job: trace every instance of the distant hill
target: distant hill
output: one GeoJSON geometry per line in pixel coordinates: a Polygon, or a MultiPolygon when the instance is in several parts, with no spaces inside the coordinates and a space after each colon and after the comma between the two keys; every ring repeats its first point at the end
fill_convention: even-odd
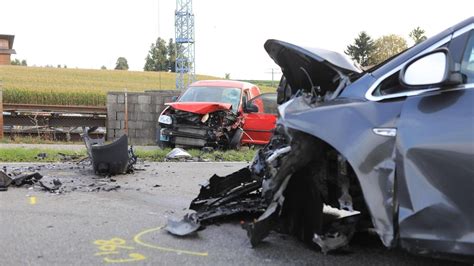
{"type": "MultiPolygon", "coordinates": [[[[106,99],[106,95],[108,91],[122,91],[126,89],[129,91],[138,91],[168,89],[174,89],[175,85],[176,73],[160,72],[127,71],[117,70],[99,70],[77,69],[13,66],[0,66],[0,83],[3,89],[3,102],[8,103],[17,103],[71,105],[86,105],[101,106],[105,105],[106,99]]],[[[276,89],[260,84],[256,80],[255,84],[259,85],[263,91],[274,91],[276,89]]],[[[210,79],[222,79],[213,76],[197,75],[197,80],[210,79]]]]}

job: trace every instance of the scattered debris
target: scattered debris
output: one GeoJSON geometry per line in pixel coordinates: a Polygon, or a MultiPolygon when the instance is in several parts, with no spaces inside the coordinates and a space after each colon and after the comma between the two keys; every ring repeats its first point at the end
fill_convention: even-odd
{"type": "Polygon", "coordinates": [[[58,153],[59,157],[60,155],[60,159],[62,162],[69,161],[73,161],[80,160],[84,159],[84,157],[80,155],[69,155],[62,153],[58,153]]]}
{"type": "Polygon", "coordinates": [[[60,179],[53,179],[53,187],[45,185],[42,181],[38,181],[39,185],[46,191],[53,193],[59,192],[58,191],[62,185],[62,183],[58,180],[60,179]]]}
{"type": "Polygon", "coordinates": [[[35,173],[26,173],[13,176],[12,180],[15,186],[20,186],[26,184],[32,185],[34,184],[41,179],[42,179],[43,176],[37,172],[33,172],[35,173]]]}
{"type": "Polygon", "coordinates": [[[0,191],[6,191],[8,190],[8,186],[11,184],[12,180],[4,171],[0,171],[0,191]]]}
{"type": "Polygon", "coordinates": [[[4,168],[4,171],[0,171],[0,191],[6,191],[11,184],[15,186],[21,186],[25,184],[33,185],[37,183],[43,176],[37,172],[27,173],[14,173],[17,171],[12,171],[11,175],[6,174],[6,168],[4,168]]]}
{"type": "Polygon", "coordinates": [[[193,157],[187,152],[184,149],[180,148],[174,148],[166,155],[166,159],[171,160],[169,159],[174,159],[178,160],[183,159],[189,159],[193,157]]]}
{"type": "Polygon", "coordinates": [[[185,236],[197,231],[200,227],[200,224],[197,217],[195,213],[188,213],[190,214],[186,214],[182,220],[177,220],[173,218],[168,219],[167,225],[166,225],[165,229],[170,233],[174,235],[181,236],[185,236]]]}
{"type": "Polygon", "coordinates": [[[114,190],[114,191],[119,189],[122,186],[118,185],[114,185],[116,186],[103,186],[101,189],[101,190],[109,192],[114,190]]]}
{"type": "Polygon", "coordinates": [[[36,157],[36,159],[44,160],[44,159],[48,157],[47,153],[38,153],[36,157]]]}
{"type": "Polygon", "coordinates": [[[105,144],[104,139],[94,139],[89,136],[89,134],[98,128],[94,127],[83,131],[85,132],[82,134],[87,150],[88,154],[92,164],[95,173],[102,175],[114,175],[124,173],[130,173],[134,171],[133,165],[137,162],[137,158],[134,153],[132,145],[127,151],[128,143],[128,139],[127,135],[124,135],[115,141],[109,144],[105,144]]]}
{"type": "MultiPolygon", "coordinates": [[[[331,153],[330,157],[336,161],[336,169],[328,168],[328,163],[322,158],[327,155],[322,144],[308,135],[298,131],[287,133],[291,130],[278,127],[270,143],[259,151],[250,166],[223,177],[215,175],[211,177],[207,183],[202,185],[199,195],[191,203],[189,208],[195,212],[190,220],[188,215],[178,222],[172,221],[169,226],[173,229],[178,225],[188,229],[176,232],[181,236],[184,232],[191,233],[197,231],[196,224],[212,224],[216,219],[235,215],[252,214],[255,218],[250,223],[243,222],[242,226],[247,232],[251,244],[254,248],[274,229],[294,235],[306,243],[312,245],[318,245],[323,253],[340,248],[348,244],[354,233],[362,213],[354,207],[361,207],[360,201],[364,199],[356,194],[349,194],[349,184],[354,181],[349,177],[347,165],[343,158],[331,153]],[[357,196],[357,201],[352,202],[353,196],[357,196]]],[[[167,230],[174,235],[177,230],[167,230]]]]}

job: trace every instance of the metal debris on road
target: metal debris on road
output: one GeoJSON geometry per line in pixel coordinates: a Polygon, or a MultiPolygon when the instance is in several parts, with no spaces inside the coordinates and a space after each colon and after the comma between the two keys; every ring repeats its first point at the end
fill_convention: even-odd
{"type": "Polygon", "coordinates": [[[166,159],[171,160],[169,159],[174,159],[178,160],[183,159],[189,159],[193,157],[187,152],[184,149],[180,148],[175,148],[169,152],[166,156],[166,159]]]}

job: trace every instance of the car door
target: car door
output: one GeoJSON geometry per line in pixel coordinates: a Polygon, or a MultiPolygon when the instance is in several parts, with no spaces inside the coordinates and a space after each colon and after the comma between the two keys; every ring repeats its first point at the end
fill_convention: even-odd
{"type": "Polygon", "coordinates": [[[474,163],[474,35],[472,30],[453,39],[449,45],[451,55],[463,78],[462,84],[444,87],[438,90],[408,97],[404,103],[397,128],[397,185],[399,234],[402,247],[417,251],[426,251],[435,250],[450,253],[471,254],[474,249],[474,163]]]}
{"type": "Polygon", "coordinates": [[[244,131],[241,142],[243,144],[255,144],[262,145],[267,144],[271,137],[273,133],[276,124],[277,112],[276,93],[266,93],[258,96],[252,99],[247,102],[248,105],[253,105],[257,106],[258,110],[257,112],[249,112],[244,109],[244,124],[243,129],[244,131]]]}

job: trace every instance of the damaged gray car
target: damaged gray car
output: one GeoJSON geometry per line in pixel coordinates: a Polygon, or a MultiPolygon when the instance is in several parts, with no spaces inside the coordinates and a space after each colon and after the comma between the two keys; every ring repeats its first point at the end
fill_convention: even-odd
{"type": "Polygon", "coordinates": [[[224,177],[214,176],[202,187],[199,195],[189,207],[197,212],[183,223],[206,224],[217,218],[247,212],[259,215],[258,219],[243,225],[254,247],[273,230],[290,233],[310,244],[319,246],[324,253],[347,245],[355,231],[372,230],[376,232],[385,246],[402,248],[415,253],[472,261],[474,257],[474,160],[474,16],[409,49],[366,72],[361,72],[340,54],[320,49],[308,49],[277,40],[268,40],[264,46],[269,55],[281,68],[284,76],[279,89],[279,118],[275,132],[269,144],[259,151],[249,168],[224,177]]]}

